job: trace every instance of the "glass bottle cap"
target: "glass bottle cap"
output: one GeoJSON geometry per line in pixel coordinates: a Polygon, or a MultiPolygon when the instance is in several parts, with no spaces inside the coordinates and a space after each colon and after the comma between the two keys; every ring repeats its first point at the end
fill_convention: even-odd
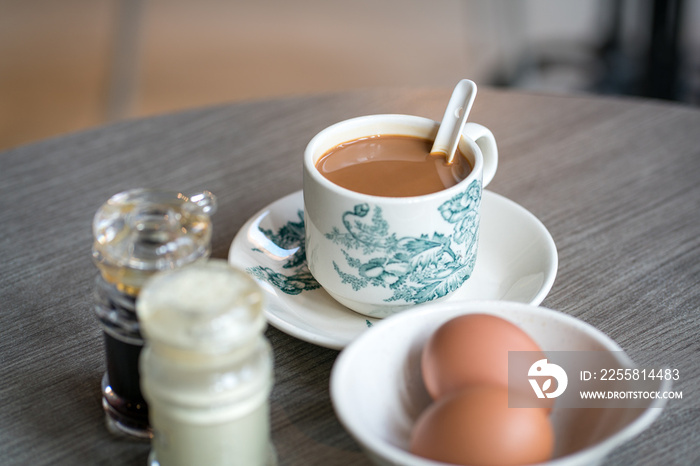
{"type": "Polygon", "coordinates": [[[130,294],[136,294],[147,277],[158,271],[176,268],[209,256],[212,226],[210,216],[216,209],[216,197],[208,191],[188,196],[178,192],[146,189],[136,189],[116,194],[100,207],[93,220],[93,258],[105,279],[130,294]]]}

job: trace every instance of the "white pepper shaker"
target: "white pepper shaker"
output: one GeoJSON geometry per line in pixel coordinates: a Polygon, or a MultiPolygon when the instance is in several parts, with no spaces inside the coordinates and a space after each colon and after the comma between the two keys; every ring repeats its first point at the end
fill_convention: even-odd
{"type": "Polygon", "coordinates": [[[269,410],[269,396],[273,381],[273,361],[270,346],[263,334],[266,324],[262,309],[263,297],[257,283],[246,274],[222,260],[210,260],[153,276],[142,289],[137,301],[137,312],[145,342],[139,365],[142,392],[149,405],[149,417],[154,433],[149,464],[164,466],[203,464],[214,466],[223,465],[275,465],[276,459],[270,439],[269,410]]]}

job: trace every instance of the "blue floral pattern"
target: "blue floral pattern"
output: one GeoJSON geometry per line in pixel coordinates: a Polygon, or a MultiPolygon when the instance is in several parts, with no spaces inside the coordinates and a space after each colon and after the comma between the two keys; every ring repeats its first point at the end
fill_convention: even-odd
{"type": "Polygon", "coordinates": [[[473,181],[465,192],[460,193],[441,205],[438,210],[445,221],[455,225],[455,234],[448,236],[435,232],[429,235],[423,234],[419,237],[400,237],[391,232],[390,225],[384,220],[381,208],[377,206],[372,208],[367,204],[359,204],[342,215],[342,228],[335,228],[324,236],[342,247],[346,264],[333,263],[334,269],[344,283],[348,284],[356,291],[369,286],[387,288],[394,292],[387,302],[403,300],[412,303],[421,303],[442,297],[455,290],[471,275],[476,258],[479,220],[478,211],[481,200],[481,185],[479,181],[473,181]],[[359,258],[372,254],[377,256],[369,259],[359,258]]]}
{"type": "Polygon", "coordinates": [[[277,272],[269,267],[260,266],[250,267],[246,269],[248,273],[259,279],[266,281],[288,295],[297,295],[306,290],[313,290],[319,288],[320,284],[315,280],[308,268],[306,258],[304,221],[302,210],[297,210],[298,222],[289,221],[275,232],[271,230],[260,228],[261,232],[274,244],[282,249],[296,251],[287,258],[281,268],[291,270],[289,275],[277,272]]]}

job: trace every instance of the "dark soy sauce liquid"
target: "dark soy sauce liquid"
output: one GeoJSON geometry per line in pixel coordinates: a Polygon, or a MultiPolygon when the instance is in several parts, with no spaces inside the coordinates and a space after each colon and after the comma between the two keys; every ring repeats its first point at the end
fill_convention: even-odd
{"type": "Polygon", "coordinates": [[[140,430],[148,429],[149,425],[148,416],[148,408],[140,389],[140,380],[138,370],[138,361],[142,347],[121,341],[108,334],[104,334],[107,367],[107,371],[104,382],[103,393],[108,406],[125,426],[140,430]]]}
{"type": "Polygon", "coordinates": [[[139,357],[143,346],[143,340],[138,330],[138,323],[135,311],[135,297],[121,294],[112,285],[102,282],[98,288],[98,298],[97,314],[103,326],[107,369],[102,381],[103,407],[108,415],[109,422],[116,424],[117,429],[141,438],[149,438],[151,434],[148,416],[148,408],[140,389],[140,378],[138,368],[139,357]],[[118,320],[123,326],[116,325],[112,320],[115,315],[119,316],[118,320]]]}

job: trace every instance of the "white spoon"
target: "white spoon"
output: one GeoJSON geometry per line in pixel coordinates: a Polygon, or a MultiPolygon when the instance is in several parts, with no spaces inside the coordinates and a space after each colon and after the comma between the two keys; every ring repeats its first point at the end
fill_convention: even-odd
{"type": "Polygon", "coordinates": [[[463,129],[475,98],[477,91],[476,85],[473,81],[466,79],[462,79],[456,86],[451,96],[430,153],[432,155],[444,155],[448,164],[452,163],[458,144],[463,129]]]}

